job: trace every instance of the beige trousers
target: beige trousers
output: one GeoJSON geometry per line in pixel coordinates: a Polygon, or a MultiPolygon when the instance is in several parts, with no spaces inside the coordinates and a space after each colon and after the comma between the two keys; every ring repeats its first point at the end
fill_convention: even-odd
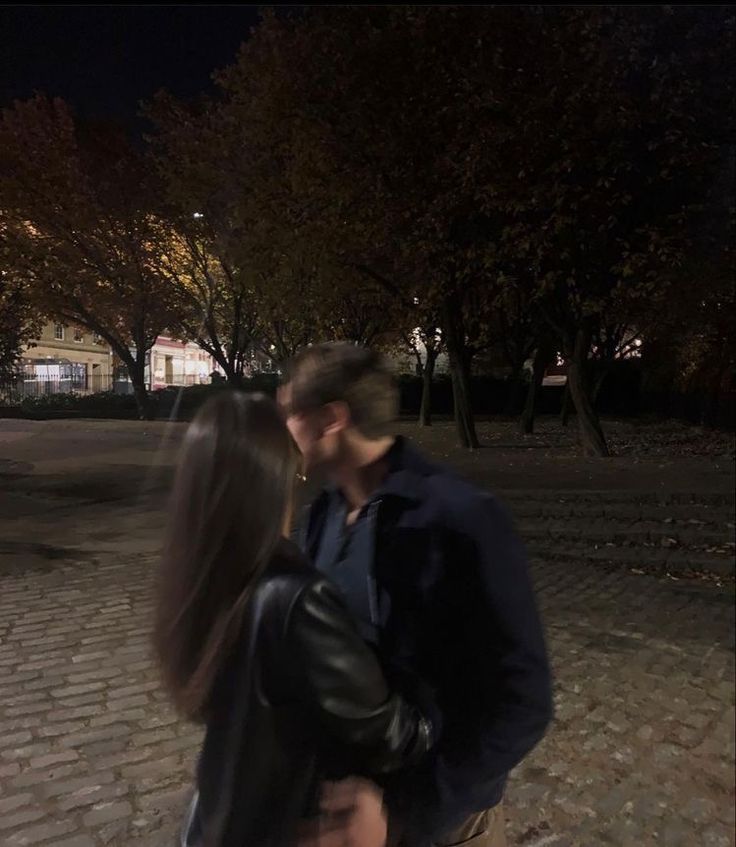
{"type": "MultiPolygon", "coordinates": [[[[491,809],[471,815],[462,825],[434,842],[433,847],[479,847],[507,847],[503,806],[499,804],[491,809]]],[[[393,828],[389,821],[389,832],[387,842],[388,847],[406,847],[406,842],[399,831],[393,828]]]]}
{"type": "Polygon", "coordinates": [[[499,804],[493,808],[473,815],[466,820],[463,825],[456,830],[444,836],[439,841],[435,842],[436,847],[455,847],[459,845],[471,847],[507,847],[504,822],[503,805],[499,804]]]}

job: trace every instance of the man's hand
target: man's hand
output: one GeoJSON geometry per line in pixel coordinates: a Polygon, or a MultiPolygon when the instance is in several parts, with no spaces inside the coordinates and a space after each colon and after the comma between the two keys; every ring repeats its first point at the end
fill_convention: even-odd
{"type": "Polygon", "coordinates": [[[306,824],[301,829],[298,847],[385,847],[387,836],[387,822],[382,803],[382,792],[370,782],[356,778],[350,778],[337,783],[328,783],[324,786],[320,806],[322,814],[318,822],[306,824]]]}

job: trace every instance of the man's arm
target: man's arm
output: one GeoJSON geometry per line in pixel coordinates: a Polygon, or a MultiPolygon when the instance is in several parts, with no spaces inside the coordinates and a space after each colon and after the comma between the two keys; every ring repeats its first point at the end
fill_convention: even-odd
{"type": "Polygon", "coordinates": [[[490,787],[517,765],[542,738],[552,716],[551,678],[544,637],[528,570],[525,551],[507,513],[492,496],[479,494],[461,505],[452,521],[455,541],[452,556],[458,571],[456,578],[462,581],[464,602],[457,612],[464,617],[452,624],[458,633],[457,701],[466,702],[469,732],[462,732],[462,718],[448,721],[447,732],[440,744],[435,772],[435,788],[439,795],[440,815],[444,808],[457,814],[481,810],[490,787]]]}

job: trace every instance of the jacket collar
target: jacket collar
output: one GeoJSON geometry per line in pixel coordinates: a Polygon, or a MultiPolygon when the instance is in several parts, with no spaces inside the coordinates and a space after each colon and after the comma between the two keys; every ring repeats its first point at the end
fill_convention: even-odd
{"type": "MultiPolygon", "coordinates": [[[[397,436],[385,457],[388,462],[388,473],[383,483],[370,499],[377,500],[386,497],[394,497],[405,500],[416,502],[421,500],[423,496],[423,481],[425,477],[435,472],[435,467],[408,441],[402,436],[397,436]]],[[[330,496],[341,496],[338,486],[330,481],[325,487],[325,492],[330,496]]]]}

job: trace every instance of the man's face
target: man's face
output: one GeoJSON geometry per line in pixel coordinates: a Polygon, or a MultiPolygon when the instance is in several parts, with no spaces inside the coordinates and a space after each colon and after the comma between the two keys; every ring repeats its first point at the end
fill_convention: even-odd
{"type": "Polygon", "coordinates": [[[324,433],[324,416],[320,409],[303,412],[298,412],[293,409],[291,402],[291,390],[288,384],[278,390],[278,402],[284,416],[287,426],[303,457],[305,471],[311,471],[326,464],[329,460],[331,439],[324,433]]]}

